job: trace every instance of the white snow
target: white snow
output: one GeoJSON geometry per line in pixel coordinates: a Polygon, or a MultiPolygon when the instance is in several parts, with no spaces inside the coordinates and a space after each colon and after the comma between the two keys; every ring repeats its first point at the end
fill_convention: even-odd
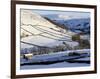
{"type": "MultiPolygon", "coordinates": [[[[45,46],[49,47],[61,45],[63,44],[63,41],[56,40],[47,38],[40,36],[28,36],[30,37],[26,37],[20,40],[22,41],[34,44],[41,46],[45,46]]],[[[71,47],[79,45],[77,44],[79,43],[72,41],[73,42],[68,41],[70,42],[66,41],[66,43],[70,45],[71,47]]],[[[21,48],[23,48],[34,47],[30,45],[30,46],[27,44],[21,43],[21,48]]]]}

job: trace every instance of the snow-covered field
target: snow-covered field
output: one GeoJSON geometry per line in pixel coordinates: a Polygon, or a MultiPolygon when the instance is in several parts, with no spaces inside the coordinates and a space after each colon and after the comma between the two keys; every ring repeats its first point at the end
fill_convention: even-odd
{"type": "Polygon", "coordinates": [[[45,61],[43,62],[48,61],[54,61],[66,59],[70,59],[80,57],[85,57],[83,56],[87,57],[90,56],[90,49],[84,49],[82,50],[73,50],[60,52],[48,54],[38,55],[34,56],[30,59],[29,60],[23,59],[21,59],[21,60],[22,63],[27,62],[31,62],[29,63],[34,62],[40,62],[45,61]],[[80,54],[80,55],[73,56],[69,56],[69,54],[72,52],[76,52],[80,54]],[[84,55],[84,53],[85,53],[85,54],[84,55]]]}
{"type": "Polygon", "coordinates": [[[80,56],[69,56],[67,55],[71,53],[70,52],[76,51],[75,50],[61,52],[57,53],[48,54],[42,55],[33,56],[32,59],[29,60],[21,59],[21,64],[25,64],[21,66],[21,69],[32,69],[36,68],[34,69],[39,68],[53,68],[57,67],[55,68],[64,67],[79,67],[86,66],[90,66],[90,64],[88,63],[83,63],[86,61],[90,62],[90,56],[89,58],[90,55],[89,54],[90,50],[89,49],[86,49],[82,50],[76,50],[77,52],[81,54],[80,56]],[[72,63],[66,60],[69,60],[74,61],[72,63]],[[55,62],[50,64],[50,63],[48,65],[48,61],[49,62],[55,62]],[[87,54],[82,53],[83,51],[87,53],[87,54]],[[75,59],[76,62],[74,62],[75,59]],[[32,63],[31,65],[29,64],[32,63]],[[45,61],[45,65],[44,63],[45,61]],[[80,62],[77,62],[78,61],[80,62]]]}

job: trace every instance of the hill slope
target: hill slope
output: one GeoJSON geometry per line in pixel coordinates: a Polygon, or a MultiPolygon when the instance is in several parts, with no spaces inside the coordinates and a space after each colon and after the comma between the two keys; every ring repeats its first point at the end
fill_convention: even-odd
{"type": "Polygon", "coordinates": [[[52,48],[58,46],[65,46],[65,44],[67,45],[68,43],[68,46],[73,47],[77,45],[78,45],[78,43],[73,41],[72,42],[72,37],[75,33],[60,27],[60,26],[54,24],[48,20],[38,14],[35,13],[29,10],[21,10],[21,49],[36,47],[43,47],[52,48]]]}

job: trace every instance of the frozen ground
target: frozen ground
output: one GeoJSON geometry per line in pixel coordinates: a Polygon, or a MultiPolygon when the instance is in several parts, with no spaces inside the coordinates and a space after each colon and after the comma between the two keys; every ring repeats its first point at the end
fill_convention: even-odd
{"type": "Polygon", "coordinates": [[[83,67],[90,66],[90,64],[82,63],[73,63],[63,62],[59,62],[61,63],[57,63],[48,65],[29,65],[21,66],[21,69],[37,69],[50,68],[57,68],[70,67],[83,67]]]}

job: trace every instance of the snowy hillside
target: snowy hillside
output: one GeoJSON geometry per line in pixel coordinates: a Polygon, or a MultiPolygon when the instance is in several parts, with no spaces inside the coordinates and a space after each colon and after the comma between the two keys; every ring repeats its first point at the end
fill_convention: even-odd
{"type": "Polygon", "coordinates": [[[53,22],[53,20],[51,20],[42,15],[38,14],[31,10],[21,10],[21,53],[34,53],[36,54],[37,52],[41,52],[41,54],[44,54],[48,52],[49,53],[64,51],[69,50],[85,48],[85,49],[88,48],[89,50],[89,46],[90,36],[88,32],[90,31],[89,27],[90,29],[89,23],[89,19],[80,19],[64,20],[56,20],[53,22]],[[87,32],[87,33],[88,34],[86,34],[79,36],[76,35],[78,31],[79,33],[82,32],[83,32],[83,30],[85,30],[84,34],[85,33],[87,32]],[[67,27],[68,29],[63,28],[63,27],[67,27]],[[62,27],[60,26],[61,24],[62,22],[62,27]],[[55,21],[57,24],[54,23],[55,21]],[[72,40],[73,35],[74,37],[72,40]],[[88,30],[89,31],[85,31],[87,30],[88,30]],[[76,42],[75,40],[76,38],[76,42]]]}
{"type": "Polygon", "coordinates": [[[64,29],[52,23],[41,16],[40,15],[33,12],[29,10],[21,10],[21,48],[29,48],[34,46],[32,45],[37,45],[42,47],[43,46],[50,47],[54,46],[63,45],[63,42],[65,42],[69,44],[69,45],[73,47],[74,46],[78,45],[78,43],[74,41],[72,41],[71,37],[76,33],[72,32],[69,30],[66,31],[66,29],[64,29]],[[30,43],[31,43],[31,45],[27,44],[30,43]],[[75,43],[74,44],[74,45],[71,44],[75,43]]]}
{"type": "MultiPolygon", "coordinates": [[[[67,33],[65,29],[60,28],[60,27],[53,24],[47,20],[45,19],[41,16],[40,15],[28,10],[21,10],[21,27],[30,31],[33,31],[31,32],[35,34],[39,34],[42,32],[40,31],[36,30],[40,28],[45,29],[42,31],[46,30],[54,33],[60,35],[58,34],[67,35],[65,34],[70,35],[71,34],[72,36],[73,32],[70,33],[69,30],[67,33]],[[33,27],[34,25],[34,29],[33,27]],[[35,29],[35,27],[36,27],[36,28],[35,29]]],[[[22,32],[23,32],[23,31],[22,30],[22,32]]]]}

